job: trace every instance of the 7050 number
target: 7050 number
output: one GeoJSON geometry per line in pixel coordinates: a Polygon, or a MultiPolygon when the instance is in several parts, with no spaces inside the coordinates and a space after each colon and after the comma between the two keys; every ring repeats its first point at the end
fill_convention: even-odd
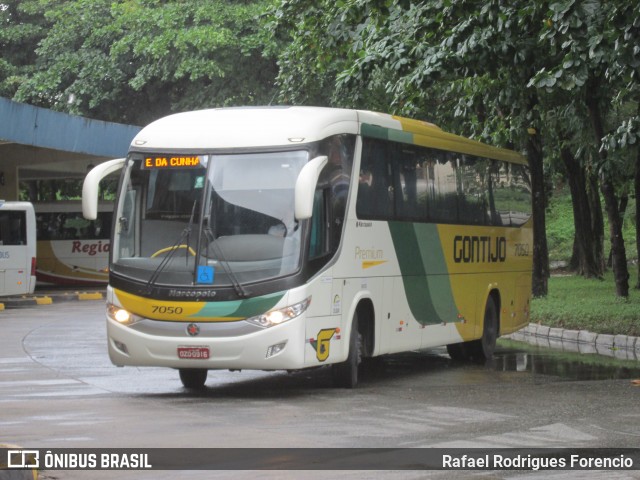
{"type": "Polygon", "coordinates": [[[183,313],[183,309],[182,307],[166,306],[152,305],[152,312],[155,313],[165,314],[178,315],[183,313]]]}

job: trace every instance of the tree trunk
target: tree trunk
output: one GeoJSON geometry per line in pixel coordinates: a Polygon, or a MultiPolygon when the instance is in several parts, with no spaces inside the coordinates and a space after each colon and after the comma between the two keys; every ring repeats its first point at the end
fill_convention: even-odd
{"type": "Polygon", "coordinates": [[[636,244],[638,257],[637,266],[638,273],[637,274],[637,282],[635,288],[640,290],[640,149],[638,149],[636,160],[636,167],[634,183],[634,187],[636,202],[635,220],[636,230],[636,244]]]}
{"type": "Polygon", "coordinates": [[[604,273],[606,267],[604,257],[604,222],[602,205],[599,190],[599,183],[598,176],[591,171],[589,171],[587,180],[588,184],[587,193],[589,200],[590,210],[592,217],[592,230],[594,234],[594,241],[595,257],[599,270],[604,273]]]}
{"type": "Polygon", "coordinates": [[[622,231],[622,222],[619,212],[617,200],[612,182],[603,176],[601,183],[601,189],[605,202],[605,207],[608,217],[611,242],[612,265],[616,287],[616,294],[620,297],[628,297],[629,293],[629,276],[626,258],[626,253],[622,231]]]}
{"type": "Polygon", "coordinates": [[[534,235],[533,258],[532,293],[534,297],[539,297],[546,296],[548,292],[549,262],[548,248],[546,237],[546,196],[544,186],[544,174],[543,165],[542,144],[540,135],[538,131],[528,136],[527,147],[527,153],[531,174],[533,223],[534,235]]]}
{"type": "MultiPolygon", "coordinates": [[[[620,199],[619,210],[619,214],[621,221],[621,228],[625,227],[624,226],[624,219],[629,198],[627,193],[622,193],[620,199]]],[[[613,256],[612,250],[610,249],[608,258],[607,263],[607,268],[612,268],[613,256]]]]}
{"type": "Polygon", "coordinates": [[[573,255],[570,264],[570,268],[580,275],[590,278],[602,278],[603,274],[602,255],[602,243],[598,240],[602,233],[594,230],[595,222],[593,221],[586,177],[587,173],[578,160],[566,149],[562,149],[561,156],[567,172],[567,178],[571,193],[575,231],[573,255]]]}
{"type": "MultiPolygon", "coordinates": [[[[627,298],[629,291],[629,278],[624,241],[622,233],[622,223],[620,215],[613,182],[608,172],[602,171],[600,185],[605,203],[605,207],[609,223],[609,230],[612,253],[612,263],[617,296],[627,298]]],[[[589,93],[586,97],[586,102],[589,112],[594,134],[596,138],[596,145],[599,150],[601,160],[606,164],[608,152],[600,147],[604,136],[604,128],[597,93],[600,87],[599,78],[593,78],[588,89],[589,93]]]]}

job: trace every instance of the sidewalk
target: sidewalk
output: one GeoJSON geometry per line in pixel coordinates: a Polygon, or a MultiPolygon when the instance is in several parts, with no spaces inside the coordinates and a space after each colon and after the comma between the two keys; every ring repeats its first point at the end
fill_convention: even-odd
{"type": "Polygon", "coordinates": [[[530,344],[547,348],[557,349],[569,352],[588,354],[597,354],[623,360],[640,360],[640,337],[621,335],[599,334],[583,330],[571,330],[556,328],[530,323],[527,327],[502,338],[525,342],[530,344]]]}
{"type": "Polygon", "coordinates": [[[0,297],[0,310],[27,307],[38,305],[46,305],[71,301],[86,300],[101,300],[105,298],[105,294],[104,290],[96,289],[92,289],[72,291],[74,290],[47,290],[37,291],[33,294],[29,295],[6,297],[0,297]]]}

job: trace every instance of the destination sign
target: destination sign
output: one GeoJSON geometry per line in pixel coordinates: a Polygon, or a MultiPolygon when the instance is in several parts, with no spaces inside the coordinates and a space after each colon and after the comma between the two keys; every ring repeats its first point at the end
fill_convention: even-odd
{"type": "Polygon", "coordinates": [[[191,168],[202,167],[201,158],[198,156],[150,156],[144,158],[143,168],[148,169],[163,169],[186,168],[191,168]]]}

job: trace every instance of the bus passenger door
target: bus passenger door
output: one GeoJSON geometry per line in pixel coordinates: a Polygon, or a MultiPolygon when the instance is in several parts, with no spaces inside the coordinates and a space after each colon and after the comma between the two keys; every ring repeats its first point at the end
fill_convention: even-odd
{"type": "Polygon", "coordinates": [[[4,296],[15,295],[20,295],[28,293],[33,293],[33,289],[31,286],[31,268],[27,264],[28,260],[24,254],[24,252],[19,249],[8,247],[0,247],[0,255],[9,255],[9,258],[3,257],[0,261],[0,295],[4,296]],[[4,260],[11,260],[12,252],[14,258],[19,261],[10,263],[4,260]]]}

